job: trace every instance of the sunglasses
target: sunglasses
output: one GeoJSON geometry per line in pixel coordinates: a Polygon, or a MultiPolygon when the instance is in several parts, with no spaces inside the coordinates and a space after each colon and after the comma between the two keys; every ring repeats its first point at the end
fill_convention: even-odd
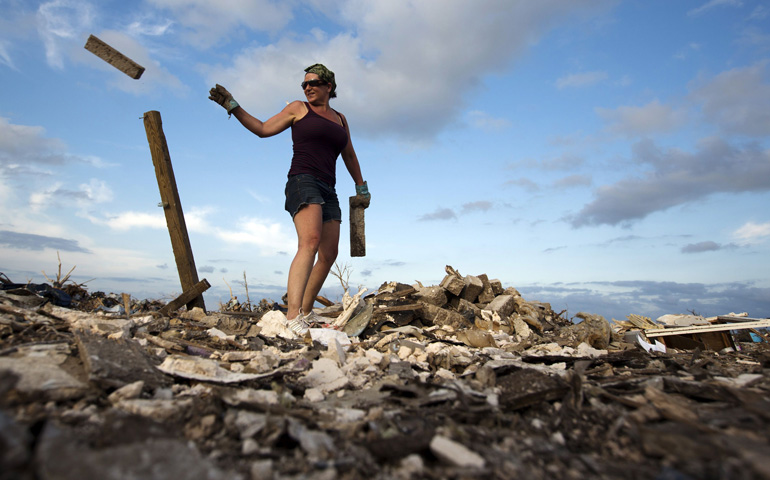
{"type": "Polygon", "coordinates": [[[328,82],[320,80],[312,80],[308,81],[303,81],[301,84],[302,90],[306,89],[307,86],[316,87],[329,84],[328,83],[328,82]]]}

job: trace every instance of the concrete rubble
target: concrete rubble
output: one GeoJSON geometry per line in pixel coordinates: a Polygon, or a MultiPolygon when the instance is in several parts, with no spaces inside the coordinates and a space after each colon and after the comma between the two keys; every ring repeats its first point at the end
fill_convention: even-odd
{"type": "MultiPolygon", "coordinates": [[[[154,302],[133,302],[127,314],[116,299],[75,288],[67,308],[28,289],[4,288],[0,293],[0,480],[107,479],[325,479],[595,478],[614,479],[770,479],[770,351],[766,329],[727,330],[731,347],[715,350],[688,329],[694,349],[671,347],[669,328],[703,328],[710,332],[737,315],[707,319],[675,314],[656,322],[638,315],[612,321],[582,311],[571,318],[553,311],[548,303],[524,299],[516,289],[484,275],[462,275],[449,265],[440,285],[386,283],[373,292],[346,293],[344,301],[315,310],[328,324],[316,325],[301,339],[288,329],[280,306],[264,300],[255,311],[179,311],[165,317],[154,302]]],[[[764,326],[762,318],[746,324],[764,326]]]]}

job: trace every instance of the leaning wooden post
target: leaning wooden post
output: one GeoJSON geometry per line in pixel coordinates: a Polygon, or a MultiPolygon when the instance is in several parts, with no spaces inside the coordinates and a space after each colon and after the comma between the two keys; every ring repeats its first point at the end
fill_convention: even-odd
{"type": "MultiPolygon", "coordinates": [[[[193,254],[188,235],[185,221],[171,162],[168,146],[162,128],[160,113],[156,111],[149,111],[144,114],[144,123],[161,196],[161,206],[163,207],[178,271],[183,291],[188,291],[196,286],[199,282],[193,254]]],[[[202,295],[197,295],[186,304],[188,311],[194,307],[201,307],[205,312],[205,305],[202,295]]]]}

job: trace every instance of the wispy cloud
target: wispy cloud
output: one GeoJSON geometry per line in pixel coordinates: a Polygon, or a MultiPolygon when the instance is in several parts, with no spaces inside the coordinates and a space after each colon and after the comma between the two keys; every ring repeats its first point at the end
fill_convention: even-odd
{"type": "Polygon", "coordinates": [[[688,13],[689,16],[695,16],[703,14],[708,11],[718,7],[728,6],[733,7],[742,7],[744,3],[740,0],[711,0],[697,8],[691,9],[688,13]]]}
{"type": "Polygon", "coordinates": [[[554,182],[554,187],[559,188],[569,188],[590,186],[592,184],[592,180],[590,176],[584,175],[574,174],[562,178],[554,182]]]}
{"type": "Polygon", "coordinates": [[[16,66],[15,66],[10,54],[8,47],[9,47],[9,43],[7,41],[0,39],[0,65],[5,65],[12,69],[16,70],[16,66]]]}
{"type": "Polygon", "coordinates": [[[489,130],[498,131],[509,127],[513,124],[509,119],[505,118],[491,116],[485,112],[475,110],[468,113],[468,119],[470,124],[477,128],[484,130],[489,130]]]}
{"type": "Polygon", "coordinates": [[[438,208],[433,212],[423,215],[419,217],[419,221],[426,221],[449,220],[457,220],[457,214],[452,210],[448,208],[438,208]]]}
{"type": "Polygon", "coordinates": [[[631,106],[620,106],[614,109],[596,108],[596,112],[608,124],[607,128],[612,133],[629,136],[644,136],[656,133],[665,133],[673,131],[685,124],[688,114],[682,109],[675,109],[668,105],[661,104],[657,99],[645,105],[639,107],[631,106]]]}
{"type": "Polygon", "coordinates": [[[737,247],[733,244],[723,245],[713,241],[705,241],[687,245],[681,248],[681,252],[688,254],[708,252],[717,251],[727,249],[731,249],[737,247]]]}
{"type": "Polygon", "coordinates": [[[585,72],[570,74],[556,80],[555,84],[558,89],[571,88],[579,88],[592,86],[597,84],[608,78],[608,74],[603,71],[594,71],[592,72],[585,72]]]}
{"type": "Polygon", "coordinates": [[[38,32],[45,46],[46,58],[49,66],[58,69],[64,68],[64,46],[67,42],[77,38],[80,33],[89,30],[94,18],[93,10],[89,3],[76,0],[55,0],[41,4],[37,11],[38,23],[38,32]]]}
{"type": "Polygon", "coordinates": [[[462,206],[462,213],[464,214],[476,212],[485,212],[490,210],[493,206],[492,202],[486,201],[476,201],[467,203],[462,206]]]}

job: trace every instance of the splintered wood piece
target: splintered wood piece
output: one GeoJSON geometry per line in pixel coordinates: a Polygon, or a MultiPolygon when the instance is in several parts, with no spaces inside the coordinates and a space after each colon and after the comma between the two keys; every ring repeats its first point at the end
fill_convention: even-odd
{"type": "Polygon", "coordinates": [[[181,295],[164,306],[158,311],[163,315],[168,315],[172,312],[175,311],[185,305],[189,305],[194,299],[202,298],[201,294],[211,287],[210,283],[204,278],[190,289],[186,291],[181,295]]]}
{"type": "Polygon", "coordinates": [[[369,198],[362,196],[349,196],[350,214],[350,252],[351,257],[362,257],[366,255],[365,228],[365,220],[364,211],[369,205],[369,198]]]}
{"type": "Polygon", "coordinates": [[[90,35],[85,45],[85,49],[91,52],[130,77],[134,79],[139,79],[144,72],[145,68],[141,66],[112,47],[104,42],[94,35],[90,35]]]}
{"type": "Polygon", "coordinates": [[[695,334],[709,332],[747,329],[754,328],[765,328],[770,327],[770,319],[740,323],[715,324],[711,325],[681,327],[661,329],[651,329],[644,332],[647,337],[659,337],[675,335],[690,334],[695,334]]]}

